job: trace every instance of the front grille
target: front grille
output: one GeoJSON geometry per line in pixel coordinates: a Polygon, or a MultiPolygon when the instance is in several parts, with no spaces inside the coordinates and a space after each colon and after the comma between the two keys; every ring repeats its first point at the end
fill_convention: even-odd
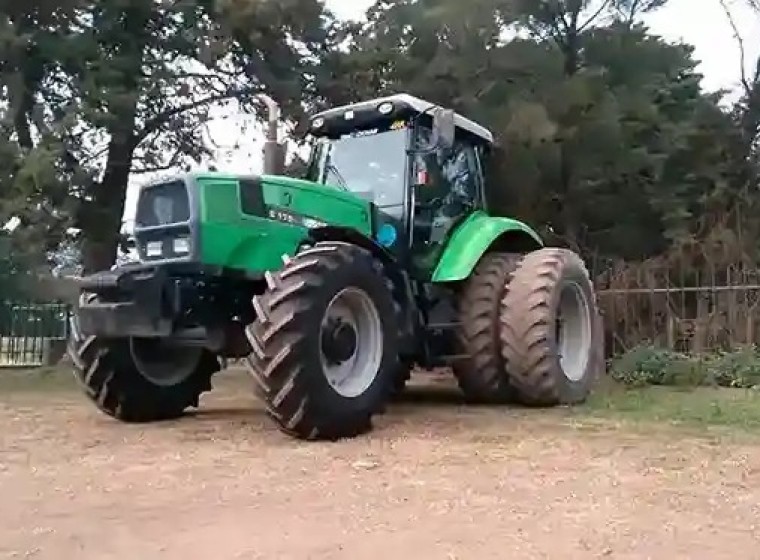
{"type": "Polygon", "coordinates": [[[186,222],[190,221],[190,204],[187,186],[184,181],[179,180],[143,188],[138,203],[136,218],[136,227],[155,227],[186,222]]]}
{"type": "Polygon", "coordinates": [[[141,261],[152,261],[189,259],[193,253],[190,199],[187,185],[182,179],[146,187],[141,191],[137,206],[135,234],[141,261]]]}

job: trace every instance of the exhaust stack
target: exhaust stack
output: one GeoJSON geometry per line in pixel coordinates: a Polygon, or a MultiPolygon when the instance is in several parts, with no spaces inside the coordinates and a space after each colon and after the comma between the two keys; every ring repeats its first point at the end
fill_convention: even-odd
{"type": "Polygon", "coordinates": [[[280,110],[279,105],[269,96],[265,94],[259,94],[253,98],[259,101],[268,109],[268,124],[266,138],[263,149],[264,163],[264,173],[270,175],[283,175],[285,168],[285,146],[279,142],[279,132],[280,110]]]}

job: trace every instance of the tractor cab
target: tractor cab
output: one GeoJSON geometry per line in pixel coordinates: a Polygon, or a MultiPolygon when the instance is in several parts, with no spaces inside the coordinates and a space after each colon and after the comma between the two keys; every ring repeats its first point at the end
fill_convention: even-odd
{"type": "MultiPolygon", "coordinates": [[[[310,133],[315,139],[306,179],[347,191],[372,202],[383,216],[391,221],[401,242],[388,247],[395,253],[411,251],[416,260],[434,261],[454,227],[474,210],[485,209],[483,160],[493,141],[493,133],[465,117],[409,95],[402,94],[332,109],[314,116],[310,123],[310,133]]],[[[390,240],[381,237],[378,242],[390,245],[390,240]]]]}

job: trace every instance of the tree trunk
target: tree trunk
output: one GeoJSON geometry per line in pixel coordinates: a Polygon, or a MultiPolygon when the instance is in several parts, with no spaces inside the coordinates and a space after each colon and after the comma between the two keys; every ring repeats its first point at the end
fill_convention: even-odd
{"type": "Polygon", "coordinates": [[[108,128],[110,139],[107,160],[102,180],[93,186],[90,199],[83,208],[82,218],[84,235],[82,250],[83,269],[85,274],[109,269],[115,262],[119,245],[126,195],[134,154],[137,144],[135,131],[139,99],[141,95],[139,78],[143,64],[146,41],[145,31],[153,8],[151,1],[143,0],[142,3],[133,2],[114,16],[121,22],[126,33],[116,46],[122,73],[109,82],[109,109],[114,121],[108,128]]]}
{"type": "MultiPolygon", "coordinates": [[[[579,251],[579,231],[580,227],[576,210],[576,202],[573,195],[575,176],[575,168],[572,152],[569,148],[570,138],[564,137],[560,146],[560,182],[563,222],[563,237],[568,246],[575,251],[579,251]]],[[[564,74],[567,79],[573,78],[578,72],[580,68],[580,51],[578,25],[580,6],[577,11],[571,14],[571,19],[567,29],[564,44],[560,46],[564,56],[564,74]]]]}
{"type": "Polygon", "coordinates": [[[96,185],[92,194],[92,200],[86,205],[84,219],[85,225],[82,251],[83,267],[86,274],[108,269],[115,263],[119,242],[129,177],[134,149],[131,135],[125,138],[114,135],[111,140],[106,168],[102,181],[96,185]]]}

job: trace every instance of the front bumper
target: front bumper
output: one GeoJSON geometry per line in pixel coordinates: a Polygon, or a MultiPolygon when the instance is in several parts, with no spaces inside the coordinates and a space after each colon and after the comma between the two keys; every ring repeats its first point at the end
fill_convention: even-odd
{"type": "Polygon", "coordinates": [[[110,338],[135,337],[168,337],[175,331],[178,323],[196,301],[199,284],[210,273],[197,266],[183,265],[130,265],[110,271],[105,271],[79,279],[78,284],[82,294],[77,312],[78,327],[83,335],[110,338]]]}

